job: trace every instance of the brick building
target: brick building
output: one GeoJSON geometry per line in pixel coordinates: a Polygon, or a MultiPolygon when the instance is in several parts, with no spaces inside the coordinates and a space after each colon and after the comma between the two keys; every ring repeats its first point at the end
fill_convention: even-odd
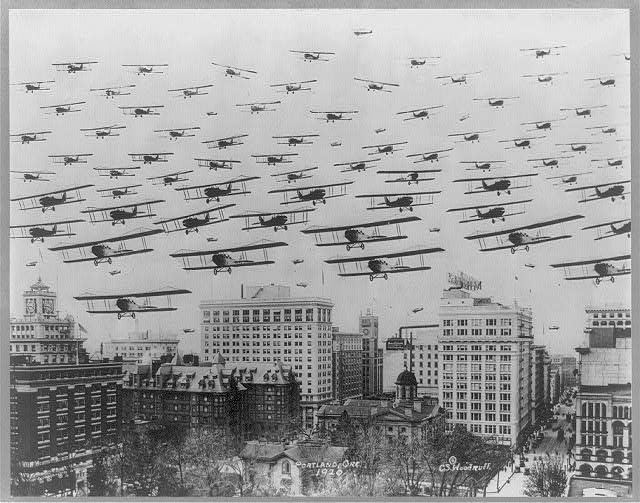
{"type": "Polygon", "coordinates": [[[361,333],[348,333],[340,332],[337,327],[333,327],[332,374],[333,398],[341,401],[350,398],[357,398],[362,396],[362,368],[363,338],[361,333]]]}

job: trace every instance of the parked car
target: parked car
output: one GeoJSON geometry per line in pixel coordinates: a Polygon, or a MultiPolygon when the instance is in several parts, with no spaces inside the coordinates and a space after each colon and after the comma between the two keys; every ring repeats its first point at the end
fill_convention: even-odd
{"type": "Polygon", "coordinates": [[[617,493],[613,491],[607,489],[601,488],[585,488],[582,492],[582,497],[617,497],[617,493]]]}

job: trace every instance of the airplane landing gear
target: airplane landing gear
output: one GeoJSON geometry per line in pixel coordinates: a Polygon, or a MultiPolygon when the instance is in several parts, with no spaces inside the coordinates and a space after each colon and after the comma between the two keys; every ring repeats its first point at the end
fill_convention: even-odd
{"type": "Polygon", "coordinates": [[[511,192],[512,191],[508,190],[505,192],[509,195],[511,195],[511,192]]]}
{"type": "Polygon", "coordinates": [[[511,254],[515,254],[516,250],[516,249],[517,248],[513,247],[511,249],[510,248],[511,254]]]}
{"type": "Polygon", "coordinates": [[[598,285],[600,284],[601,280],[600,278],[596,278],[595,280],[595,284],[598,285]]]}
{"type": "Polygon", "coordinates": [[[526,252],[529,252],[529,245],[526,245],[525,248],[526,252]]]}
{"type": "Polygon", "coordinates": [[[615,277],[613,276],[611,276],[610,280],[613,284],[615,281],[615,277]]]}
{"type": "Polygon", "coordinates": [[[408,208],[410,212],[413,212],[413,207],[410,207],[408,208]]]}

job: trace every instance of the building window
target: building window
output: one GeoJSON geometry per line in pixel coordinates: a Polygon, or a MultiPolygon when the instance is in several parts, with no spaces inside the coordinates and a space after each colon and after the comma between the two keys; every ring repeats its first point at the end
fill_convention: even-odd
{"type": "Polygon", "coordinates": [[[282,474],[289,475],[290,473],[290,463],[287,461],[283,461],[282,466],[282,474]]]}

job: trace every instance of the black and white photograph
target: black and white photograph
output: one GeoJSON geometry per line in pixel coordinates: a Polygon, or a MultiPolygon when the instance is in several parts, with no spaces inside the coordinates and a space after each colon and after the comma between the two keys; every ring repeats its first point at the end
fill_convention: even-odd
{"type": "Polygon", "coordinates": [[[5,157],[7,272],[3,293],[8,307],[7,438],[7,498],[221,498],[403,499],[634,498],[632,479],[632,119],[632,78],[630,10],[610,8],[496,9],[320,8],[109,8],[8,9],[5,157]]]}

